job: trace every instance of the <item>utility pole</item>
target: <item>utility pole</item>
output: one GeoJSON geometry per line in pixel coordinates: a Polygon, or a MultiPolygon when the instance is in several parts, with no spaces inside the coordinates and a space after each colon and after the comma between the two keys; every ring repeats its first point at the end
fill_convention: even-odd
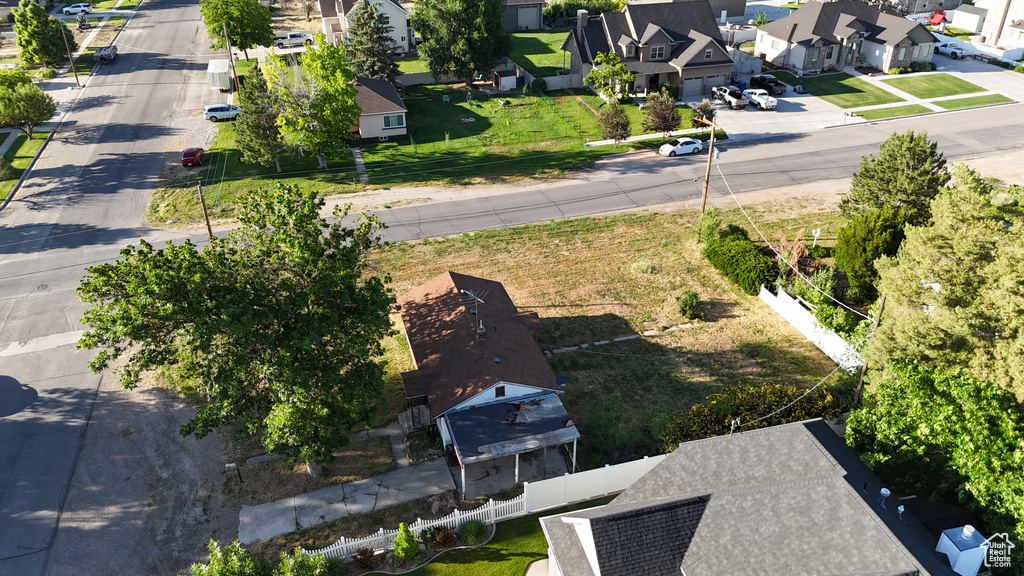
{"type": "Polygon", "coordinates": [[[712,131],[710,139],[708,157],[705,178],[701,200],[700,213],[698,224],[698,232],[700,229],[700,224],[705,210],[711,167],[714,153],[715,131],[720,128],[713,122],[707,119],[697,118],[698,121],[712,127],[712,131]]]}
{"type": "MultiPolygon", "coordinates": [[[[864,378],[867,367],[866,359],[863,363],[858,384],[856,388],[853,406],[855,408],[859,406],[862,392],[864,378]]],[[[886,298],[886,294],[884,291],[880,300],[878,312],[874,320],[873,327],[873,333],[877,331],[884,308],[886,298]]]]}
{"type": "Polygon", "coordinates": [[[65,33],[68,31],[62,20],[61,27],[62,37],[64,41],[68,58],[69,60],[70,66],[75,78],[77,87],[81,89],[81,86],[77,72],[74,67],[74,61],[71,54],[67,37],[65,33]]]}
{"type": "Polygon", "coordinates": [[[225,42],[227,49],[232,72],[236,94],[240,91],[240,87],[237,72],[235,68],[235,63],[233,57],[233,52],[226,26],[226,22],[222,22],[223,27],[225,42]]]}
{"type": "Polygon", "coordinates": [[[198,196],[200,200],[206,225],[208,232],[208,236],[211,241],[214,237],[207,210],[201,184],[197,184],[198,192],[198,196]]]}

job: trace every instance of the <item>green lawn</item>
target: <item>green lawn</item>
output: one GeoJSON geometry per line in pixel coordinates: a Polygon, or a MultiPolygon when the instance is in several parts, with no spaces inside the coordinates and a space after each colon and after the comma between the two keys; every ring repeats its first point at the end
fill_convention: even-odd
{"type": "Polygon", "coordinates": [[[414,73],[429,72],[425,62],[417,57],[409,57],[405,58],[400,58],[396,59],[399,66],[399,69],[402,74],[414,73]]]}
{"type": "Polygon", "coordinates": [[[918,104],[911,104],[911,105],[883,108],[861,111],[857,112],[856,115],[867,120],[876,120],[921,114],[931,112],[931,109],[918,104]]]}
{"type": "Polygon", "coordinates": [[[489,576],[522,576],[530,563],[547,557],[547,545],[538,518],[605,504],[610,501],[611,496],[600,499],[497,523],[495,535],[489,543],[483,546],[450,551],[442,554],[429,564],[407,574],[411,576],[479,576],[485,574],[489,576]]]}
{"type": "MultiPolygon", "coordinates": [[[[953,37],[966,42],[970,42],[970,37],[975,35],[974,33],[968,30],[947,26],[942,34],[953,37]]],[[[935,31],[931,26],[928,30],[935,31]]]]}
{"type": "Polygon", "coordinates": [[[555,76],[561,70],[568,65],[568,57],[561,47],[567,36],[569,28],[557,28],[557,29],[520,32],[512,34],[512,45],[511,60],[518,64],[535,77],[555,76]]]}
{"type": "MultiPolygon", "coordinates": [[[[5,179],[0,180],[0,201],[4,200],[10,192],[44,142],[48,132],[33,132],[33,140],[29,140],[25,134],[21,133],[9,149],[5,153],[3,157],[11,167],[10,172],[5,179]]],[[[2,137],[8,138],[5,132],[2,137]]]]}
{"type": "Polygon", "coordinates": [[[985,89],[966,81],[944,73],[938,74],[910,74],[882,80],[893,87],[923,99],[981,92],[985,92],[985,89]]]}
{"type": "Polygon", "coordinates": [[[938,101],[932,102],[941,107],[950,110],[1010,102],[1014,100],[998,94],[987,95],[938,101]]]}
{"type": "Polygon", "coordinates": [[[807,92],[841,108],[849,108],[899,102],[901,98],[881,88],[876,87],[865,81],[845,73],[829,74],[798,78],[790,73],[782,71],[775,71],[771,73],[787,84],[794,86],[798,84],[802,85],[807,92]]]}

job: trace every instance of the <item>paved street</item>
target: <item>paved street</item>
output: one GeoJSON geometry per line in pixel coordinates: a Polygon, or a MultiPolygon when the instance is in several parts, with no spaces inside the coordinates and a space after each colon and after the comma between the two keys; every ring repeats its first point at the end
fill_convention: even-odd
{"type": "MultiPolygon", "coordinates": [[[[151,229],[142,223],[151,187],[160,168],[174,164],[182,146],[206,143],[212,127],[196,118],[202,105],[222,97],[208,91],[205,74],[208,46],[194,1],[147,0],[117,40],[120,56],[114,64],[98,68],[83,90],[75,90],[73,77],[53,80],[47,90],[61,101],[61,126],[41,155],[25,184],[0,215],[0,574],[26,575],[170,573],[187,567],[210,536],[231,540],[238,531],[238,515],[217,516],[217,495],[223,469],[213,436],[200,441],[180,438],[175,431],[191,408],[157,389],[123,392],[112,378],[93,375],[86,365],[92,354],[72,347],[83,329],[79,321],[84,308],[74,297],[85,267],[115,258],[119,249],[144,237],[156,243],[183,238],[179,232],[151,229]]],[[[950,160],[1024,148],[1024,107],[1016,105],[830,128],[817,124],[777,131],[738,120],[761,123],[800,116],[751,112],[726,125],[738,135],[769,131],[767,138],[737,138],[721,143],[720,167],[727,179],[712,171],[710,203],[726,206],[731,200],[725,182],[738,194],[850,176],[862,156],[873,152],[893,130],[926,129],[950,160]]],[[[570,186],[557,183],[522,193],[515,184],[492,196],[380,210],[390,240],[408,240],[518,224],[670,204],[697,206],[705,166],[702,158],[664,158],[646,152],[601,161],[588,183],[570,186]]],[[[1010,96],[1024,76],[969,61],[960,61],[968,80],[1010,96]]],[[[794,99],[795,106],[818,109],[820,100],[794,99]]]]}

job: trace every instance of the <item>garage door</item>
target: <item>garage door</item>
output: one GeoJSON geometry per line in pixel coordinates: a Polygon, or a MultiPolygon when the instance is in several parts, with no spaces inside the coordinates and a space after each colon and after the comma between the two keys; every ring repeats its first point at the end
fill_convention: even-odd
{"type": "Polygon", "coordinates": [[[683,97],[702,95],[703,83],[704,78],[700,77],[695,78],[687,78],[683,79],[682,92],[683,97]]]}
{"type": "Polygon", "coordinates": [[[704,93],[710,93],[711,89],[716,86],[721,86],[727,84],[725,76],[715,76],[706,78],[705,84],[704,89],[705,87],[704,93]]]}
{"type": "Polygon", "coordinates": [[[518,30],[534,30],[539,28],[540,20],[540,7],[535,5],[533,6],[520,6],[518,10],[518,30]]]}

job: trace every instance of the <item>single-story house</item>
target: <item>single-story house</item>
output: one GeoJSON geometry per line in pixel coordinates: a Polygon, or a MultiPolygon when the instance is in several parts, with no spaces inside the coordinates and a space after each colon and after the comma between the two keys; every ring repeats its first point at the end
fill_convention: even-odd
{"type": "Polygon", "coordinates": [[[452,473],[464,496],[467,491],[467,468],[471,468],[469,478],[488,476],[487,471],[499,461],[505,470],[515,471],[504,485],[491,484],[494,492],[510,488],[516,483],[564,474],[575,469],[576,441],[580,435],[560,400],[561,386],[531,333],[540,325],[536,312],[519,312],[500,282],[447,271],[398,298],[402,319],[415,369],[401,374],[409,404],[424,404],[441,437],[450,460],[458,464],[452,473]],[[526,476],[520,474],[520,459],[540,456],[541,469],[526,476]],[[549,447],[560,465],[548,466],[549,447]]]}
{"type": "Polygon", "coordinates": [[[961,569],[975,560],[975,572],[982,561],[969,548],[984,545],[972,530],[957,529],[943,534],[956,541],[951,545],[931,535],[824,421],[817,419],[683,443],[656,466],[606,505],[545,517],[540,520],[548,546],[549,576],[644,576],[795,575],[955,576],[951,561],[961,569]]]}
{"type": "Polygon", "coordinates": [[[510,32],[541,29],[543,22],[543,8],[545,4],[544,0],[506,0],[506,4],[502,19],[502,25],[505,30],[510,32]]]}
{"type": "Polygon", "coordinates": [[[317,0],[321,16],[321,28],[327,39],[336,44],[344,43],[354,13],[368,1],[373,1],[378,11],[382,13],[386,24],[392,27],[391,35],[393,48],[396,53],[406,53],[415,47],[414,33],[409,18],[409,13],[398,0],[317,0]]]}
{"type": "Polygon", "coordinates": [[[937,40],[922,24],[888,12],[882,11],[859,0],[842,0],[831,2],[810,0],[792,14],[759,27],[755,44],[755,54],[778,67],[795,71],[799,74],[812,74],[842,69],[847,66],[864,64],[886,72],[895,67],[908,67],[913,62],[930,62],[937,40]]]}
{"type": "Polygon", "coordinates": [[[973,5],[964,4],[948,14],[951,14],[951,25],[958,28],[977,34],[982,31],[986,18],[987,10],[973,5]]]}
{"type": "Polygon", "coordinates": [[[727,51],[708,0],[672,0],[674,1],[643,4],[628,4],[619,12],[607,12],[591,18],[585,10],[579,10],[576,28],[570,32],[562,48],[570,53],[570,73],[588,74],[598,53],[615,52],[635,78],[633,85],[626,88],[630,91],[645,94],[668,82],[676,85],[682,97],[691,97],[710,93],[712,87],[729,84],[734,64],[727,51]]]}
{"type": "Polygon", "coordinates": [[[402,140],[408,137],[406,118],[407,109],[394,85],[386,81],[357,76],[353,82],[356,89],[356,103],[361,111],[358,126],[358,131],[361,143],[378,142],[393,140],[402,140]]]}

